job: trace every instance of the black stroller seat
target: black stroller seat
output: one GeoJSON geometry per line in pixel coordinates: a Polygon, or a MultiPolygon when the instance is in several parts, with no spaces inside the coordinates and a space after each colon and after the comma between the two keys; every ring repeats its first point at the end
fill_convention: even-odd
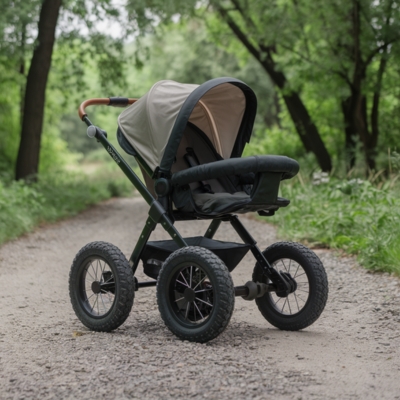
{"type": "Polygon", "coordinates": [[[244,213],[251,211],[263,211],[270,216],[276,209],[289,205],[289,200],[277,197],[280,180],[291,178],[297,174],[299,167],[297,162],[287,157],[279,156],[254,156],[242,158],[232,158],[224,160],[214,147],[207,135],[191,123],[187,123],[172,171],[171,183],[173,187],[172,197],[175,205],[180,209],[187,212],[193,211],[202,215],[219,215],[233,212],[244,213]]]}

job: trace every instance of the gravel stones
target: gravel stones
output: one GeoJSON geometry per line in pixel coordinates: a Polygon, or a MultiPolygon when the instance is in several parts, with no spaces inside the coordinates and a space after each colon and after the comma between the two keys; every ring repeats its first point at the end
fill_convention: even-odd
{"type": "MultiPolygon", "coordinates": [[[[93,399],[173,399],[263,399],[273,397],[280,399],[301,399],[400,398],[400,288],[399,279],[386,274],[373,274],[359,267],[353,258],[325,250],[316,251],[327,269],[330,290],[327,306],[321,317],[311,327],[299,332],[286,332],[275,329],[263,319],[254,303],[237,298],[233,316],[226,330],[216,339],[205,344],[180,341],[163,325],[157,307],[154,287],[141,289],[136,293],[132,312],[123,326],[111,333],[96,333],[86,330],[74,315],[68,296],[68,276],[71,263],[77,251],[88,242],[102,240],[116,244],[128,258],[146,219],[148,207],[140,198],[112,200],[85,212],[73,219],[39,229],[35,232],[0,248],[0,274],[3,285],[0,294],[0,399],[93,399]]],[[[241,219],[262,248],[277,241],[274,227],[250,219],[241,219]]],[[[241,285],[250,279],[255,261],[248,254],[232,274],[235,285],[241,285]]],[[[182,236],[194,236],[204,233],[208,225],[205,221],[176,223],[182,236]]],[[[216,239],[240,241],[227,223],[217,232],[216,239]]],[[[152,234],[151,240],[167,239],[167,235],[161,228],[152,234]]],[[[139,266],[138,280],[146,279],[139,266]]]]}

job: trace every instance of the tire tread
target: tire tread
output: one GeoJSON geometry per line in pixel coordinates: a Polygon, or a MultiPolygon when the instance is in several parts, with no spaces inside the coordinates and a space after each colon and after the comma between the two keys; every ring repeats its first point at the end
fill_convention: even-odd
{"type": "Polygon", "coordinates": [[[195,342],[204,343],[213,339],[223,332],[227,326],[233,313],[235,297],[234,296],[234,287],[232,279],[228,269],[219,257],[207,249],[195,246],[190,246],[179,249],[170,255],[164,263],[159,274],[157,286],[157,300],[161,316],[166,326],[177,336],[181,339],[195,342]],[[161,285],[164,285],[167,278],[165,270],[171,262],[177,257],[186,256],[199,256],[210,265],[214,272],[217,282],[217,287],[215,290],[219,291],[221,300],[217,316],[210,327],[198,333],[185,334],[176,326],[176,322],[167,316],[168,313],[166,309],[165,294],[161,285]]]}
{"type": "MultiPolygon", "coordinates": [[[[256,299],[256,303],[260,312],[268,322],[282,330],[295,331],[306,328],[315,322],[319,318],[325,307],[328,297],[329,292],[327,275],[322,263],[316,254],[308,248],[299,243],[291,242],[278,242],[268,247],[264,252],[268,259],[267,253],[285,254],[289,251],[297,252],[299,256],[311,267],[315,283],[313,286],[314,296],[313,294],[312,304],[308,305],[292,318],[285,318],[285,320],[279,320],[268,308],[262,298],[256,299]]],[[[256,281],[262,273],[260,265],[257,263],[253,272],[253,281],[256,281]]],[[[282,256],[282,258],[291,258],[286,256],[282,256]]]]}
{"type": "Polygon", "coordinates": [[[119,248],[110,243],[98,241],[92,242],[86,245],[78,252],[73,261],[70,272],[69,281],[69,290],[71,302],[76,315],[85,326],[94,331],[105,332],[109,332],[119,327],[125,322],[129,315],[133,305],[134,297],[134,279],[132,270],[126,258],[119,248]],[[103,318],[91,318],[82,308],[79,303],[78,296],[79,278],[78,273],[82,262],[91,255],[97,256],[101,256],[106,260],[108,264],[113,263],[117,271],[119,283],[119,297],[116,304],[113,306],[114,310],[103,318]]]}

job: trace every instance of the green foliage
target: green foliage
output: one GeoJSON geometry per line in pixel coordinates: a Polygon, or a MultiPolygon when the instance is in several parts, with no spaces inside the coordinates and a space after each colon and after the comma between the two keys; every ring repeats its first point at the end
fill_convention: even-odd
{"type": "Polygon", "coordinates": [[[50,174],[41,174],[38,182],[30,185],[20,181],[0,181],[0,244],[30,231],[39,223],[54,221],[66,217],[74,215],[88,207],[110,197],[131,195],[133,191],[132,186],[128,180],[119,173],[102,168],[101,173],[89,176],[81,172],[61,172],[50,174]]]}
{"type": "Polygon", "coordinates": [[[315,185],[302,174],[293,182],[287,182],[282,185],[282,196],[291,199],[291,205],[286,209],[281,209],[269,220],[278,225],[279,233],[294,240],[299,240],[315,246],[322,245],[344,250],[349,253],[356,254],[363,266],[374,270],[392,272],[400,276],[400,205],[399,188],[393,187],[395,180],[386,180],[379,189],[366,180],[354,179],[343,181],[332,179],[328,183],[315,185]]]}
{"type": "Polygon", "coordinates": [[[246,145],[243,156],[248,156],[260,154],[271,155],[284,155],[296,159],[304,156],[304,151],[298,135],[290,127],[282,128],[276,126],[269,129],[260,129],[253,134],[251,141],[246,145]]]}

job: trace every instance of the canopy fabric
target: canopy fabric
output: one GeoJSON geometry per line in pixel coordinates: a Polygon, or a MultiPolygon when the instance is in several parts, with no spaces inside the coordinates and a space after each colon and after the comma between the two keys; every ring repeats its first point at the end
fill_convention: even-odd
{"type": "Polygon", "coordinates": [[[166,170],[170,169],[185,127],[188,121],[200,128],[209,138],[217,151],[224,158],[230,158],[236,142],[237,137],[242,128],[246,133],[246,142],[249,138],[249,126],[251,131],[254,120],[256,103],[255,95],[244,83],[232,78],[217,78],[202,85],[184,84],[169,80],[157,82],[145,95],[121,113],[118,119],[119,128],[124,136],[144,160],[153,172],[162,164],[166,170]],[[249,94],[245,92],[244,88],[251,92],[253,101],[251,114],[244,130],[243,125],[244,117],[248,103],[249,94]]]}

